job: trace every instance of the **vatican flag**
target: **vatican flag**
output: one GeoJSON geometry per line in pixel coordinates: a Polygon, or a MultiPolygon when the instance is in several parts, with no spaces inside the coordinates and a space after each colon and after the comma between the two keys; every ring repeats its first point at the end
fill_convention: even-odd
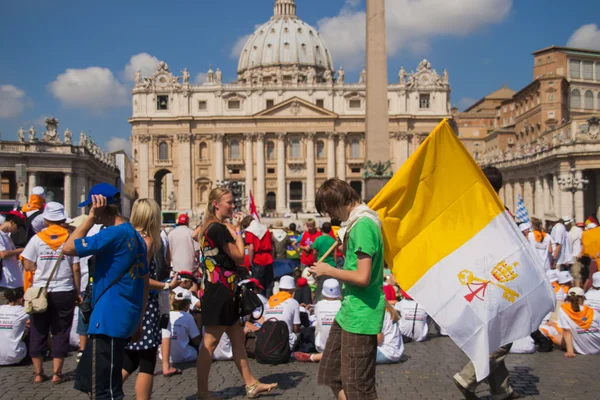
{"type": "Polygon", "coordinates": [[[377,211],[382,222],[385,247],[385,259],[400,286],[416,300],[449,335],[474,363],[478,381],[489,375],[489,354],[502,346],[527,336],[538,328],[544,316],[555,308],[555,298],[542,266],[481,170],[444,119],[370,203],[369,207],[377,211]]]}

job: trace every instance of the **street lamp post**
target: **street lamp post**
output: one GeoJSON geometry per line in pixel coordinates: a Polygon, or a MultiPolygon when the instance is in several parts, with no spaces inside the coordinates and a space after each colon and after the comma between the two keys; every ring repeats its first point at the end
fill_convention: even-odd
{"type": "Polygon", "coordinates": [[[572,193],[572,218],[577,221],[576,208],[576,196],[577,192],[584,192],[587,188],[590,181],[582,177],[582,171],[578,171],[574,167],[570,169],[568,174],[561,175],[558,180],[560,191],[568,192],[572,193]]]}

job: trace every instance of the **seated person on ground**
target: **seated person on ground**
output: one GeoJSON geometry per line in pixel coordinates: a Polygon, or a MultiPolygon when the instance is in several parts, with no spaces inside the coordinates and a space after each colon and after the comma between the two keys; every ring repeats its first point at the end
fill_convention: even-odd
{"type": "MultiPolygon", "coordinates": [[[[573,285],[573,278],[569,271],[560,271],[558,274],[558,283],[560,286],[559,292],[563,297],[562,301],[565,301],[568,295],[569,288],[570,289],[573,285]]],[[[557,296],[557,300],[559,300],[558,295],[557,296]]]]}
{"type": "MultiPolygon", "coordinates": [[[[172,303],[172,310],[170,313],[170,318],[169,325],[167,329],[168,333],[163,331],[163,345],[166,340],[170,340],[170,362],[174,364],[193,362],[197,359],[199,346],[201,343],[201,336],[193,316],[187,311],[190,307],[192,296],[190,292],[186,290],[175,293],[172,303]],[[164,337],[169,335],[169,339],[164,337]]],[[[162,351],[158,354],[162,360],[162,351]]]]}
{"type": "MultiPolygon", "coordinates": [[[[300,276],[296,281],[296,289],[294,293],[294,298],[301,306],[305,307],[309,305],[313,304],[313,296],[312,291],[308,283],[307,279],[300,276]]],[[[301,271],[297,270],[298,274],[301,271]]]]}
{"type": "Polygon", "coordinates": [[[191,292],[192,288],[196,285],[197,281],[192,272],[186,271],[179,272],[180,285],[172,290],[175,294],[186,292],[190,293],[191,297],[189,310],[184,311],[191,311],[196,309],[200,309],[200,299],[191,292]]]}
{"type": "Polygon", "coordinates": [[[585,294],[585,304],[593,309],[596,313],[600,313],[600,272],[595,272],[592,276],[592,286],[585,294]]]}
{"type": "Polygon", "coordinates": [[[415,341],[420,342],[426,340],[428,333],[428,315],[424,308],[415,301],[406,293],[402,290],[403,299],[394,306],[400,315],[399,327],[403,338],[409,341],[415,341]]]}
{"type": "Polygon", "coordinates": [[[386,310],[383,323],[382,332],[377,337],[378,343],[376,363],[379,364],[390,364],[399,362],[403,353],[404,346],[398,323],[400,319],[397,312],[390,304],[386,302],[386,310]]]}
{"type": "Polygon", "coordinates": [[[574,287],[569,290],[567,300],[561,307],[558,312],[558,324],[563,332],[562,348],[566,350],[565,357],[570,358],[575,358],[575,353],[585,355],[595,355],[600,354],[600,314],[598,314],[591,308],[584,304],[584,290],[578,287],[574,287]]]}
{"type": "Polygon", "coordinates": [[[283,276],[280,280],[278,293],[270,297],[261,323],[273,318],[277,320],[286,322],[289,331],[290,341],[290,349],[293,349],[296,342],[296,337],[295,333],[299,332],[301,323],[300,316],[300,305],[293,297],[295,286],[294,278],[290,276],[283,276]]]}
{"type": "Polygon", "coordinates": [[[26,329],[29,325],[29,315],[25,313],[23,305],[23,297],[24,295],[23,288],[17,288],[15,289],[9,289],[5,290],[4,295],[9,304],[0,306],[0,365],[10,365],[17,364],[24,360],[27,355],[27,347],[24,338],[26,329]]]}

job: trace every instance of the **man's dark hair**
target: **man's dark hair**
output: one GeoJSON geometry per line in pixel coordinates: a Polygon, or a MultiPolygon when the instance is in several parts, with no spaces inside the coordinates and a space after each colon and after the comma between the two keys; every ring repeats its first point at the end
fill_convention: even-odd
{"type": "Polygon", "coordinates": [[[290,223],[289,228],[289,230],[295,232],[297,231],[297,227],[295,223],[290,223]]]}
{"type": "Polygon", "coordinates": [[[332,224],[328,222],[324,222],[321,228],[322,233],[329,234],[331,232],[332,228],[332,224]]]}
{"type": "Polygon", "coordinates": [[[337,178],[332,178],[324,182],[319,189],[316,196],[316,207],[318,212],[322,214],[351,204],[360,203],[360,197],[358,194],[348,183],[337,178]]]}
{"type": "Polygon", "coordinates": [[[482,171],[496,192],[497,194],[503,186],[503,179],[502,174],[498,168],[492,166],[488,166],[484,168],[483,167],[482,171]]]}
{"type": "Polygon", "coordinates": [[[6,289],[4,293],[4,296],[8,302],[15,302],[20,299],[24,297],[24,290],[21,286],[17,288],[11,289],[6,289]]]}
{"type": "Polygon", "coordinates": [[[247,229],[251,223],[254,219],[253,216],[249,215],[245,217],[242,220],[240,225],[242,229],[247,229]]]}
{"type": "Polygon", "coordinates": [[[331,218],[331,225],[334,226],[339,226],[337,227],[341,226],[341,220],[337,218],[331,218]]]}

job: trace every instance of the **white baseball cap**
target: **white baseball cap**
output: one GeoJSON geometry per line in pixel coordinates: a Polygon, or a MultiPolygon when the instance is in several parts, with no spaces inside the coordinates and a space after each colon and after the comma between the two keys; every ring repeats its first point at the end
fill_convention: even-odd
{"type": "Polygon", "coordinates": [[[328,279],[324,281],[322,289],[322,295],[328,298],[332,299],[339,298],[341,294],[339,282],[335,279],[328,279]]]}
{"type": "Polygon", "coordinates": [[[519,228],[522,233],[523,232],[527,230],[530,230],[532,227],[531,223],[523,223],[519,225],[519,228]]]}
{"type": "Polygon", "coordinates": [[[600,288],[600,272],[595,272],[592,276],[592,286],[596,288],[600,288]]]}
{"type": "Polygon", "coordinates": [[[45,198],[45,190],[43,187],[39,186],[35,186],[32,190],[32,194],[35,195],[37,195],[43,198],[45,198]]]}
{"type": "Polygon", "coordinates": [[[65,214],[64,206],[57,202],[51,202],[47,203],[43,213],[43,219],[54,222],[61,221],[69,219],[66,213],[65,214]]]}
{"type": "Polygon", "coordinates": [[[563,220],[565,225],[569,224],[574,222],[572,218],[573,217],[567,216],[563,216],[562,219],[563,220]]]}
{"type": "Polygon", "coordinates": [[[286,276],[281,277],[279,285],[279,289],[282,290],[294,290],[296,286],[294,278],[286,275],[286,276]]]}
{"type": "Polygon", "coordinates": [[[559,277],[559,281],[558,279],[559,284],[565,284],[573,281],[573,278],[569,271],[562,271],[558,273],[559,277]]]}
{"type": "Polygon", "coordinates": [[[177,292],[175,295],[175,299],[178,300],[192,300],[192,296],[190,291],[188,290],[184,290],[177,292]]]}
{"type": "Polygon", "coordinates": [[[559,280],[559,276],[557,270],[546,270],[547,276],[550,282],[558,282],[559,280]]]}
{"type": "Polygon", "coordinates": [[[578,287],[574,287],[569,289],[568,294],[570,296],[581,296],[581,297],[585,296],[585,293],[582,288],[578,287]]]}

